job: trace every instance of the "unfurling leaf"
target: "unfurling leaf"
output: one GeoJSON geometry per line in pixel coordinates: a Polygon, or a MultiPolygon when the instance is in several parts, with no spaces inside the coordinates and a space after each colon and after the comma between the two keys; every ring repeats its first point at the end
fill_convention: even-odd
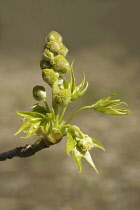
{"type": "MultiPolygon", "coordinates": [[[[14,135],[16,135],[23,131],[27,133],[27,136],[25,137],[21,137],[25,139],[28,138],[30,138],[33,134],[34,136],[40,127],[44,133],[47,133],[48,130],[46,126],[47,126],[47,123],[52,120],[52,113],[46,113],[45,115],[41,113],[37,112],[21,112],[17,111],[17,114],[26,119],[28,120],[26,121],[25,121],[14,135]],[[45,123],[45,124],[42,123],[46,122],[45,123]]],[[[37,109],[38,107],[40,112],[41,111],[45,111],[43,107],[42,106],[42,110],[41,109],[41,105],[39,105],[34,106],[36,105],[32,106],[36,108],[37,109]]]]}
{"type": "Polygon", "coordinates": [[[88,150],[84,155],[83,157],[84,157],[95,170],[98,174],[98,170],[95,165],[93,161],[89,152],[88,150]]]}
{"type": "Polygon", "coordinates": [[[99,142],[93,138],[92,139],[93,143],[93,147],[96,147],[101,149],[105,151],[105,149],[103,145],[99,142]]]}
{"type": "Polygon", "coordinates": [[[111,100],[111,97],[114,95],[111,95],[106,98],[104,99],[101,99],[91,106],[91,108],[100,112],[101,112],[113,115],[126,115],[131,113],[132,112],[128,109],[121,108],[115,107],[122,104],[127,105],[125,102],[121,102],[119,99],[115,100],[111,100]]]}
{"type": "Polygon", "coordinates": [[[70,152],[73,151],[76,145],[76,141],[75,140],[70,132],[69,133],[68,131],[67,136],[66,149],[65,149],[68,156],[70,156],[70,152]]]}
{"type": "Polygon", "coordinates": [[[39,129],[40,125],[41,122],[39,121],[35,123],[32,123],[27,133],[26,137],[20,137],[24,139],[25,139],[29,138],[34,135],[37,131],[39,129]]]}
{"type": "Polygon", "coordinates": [[[25,121],[14,135],[16,135],[23,131],[29,127],[31,126],[32,122],[28,121],[26,121],[26,123],[25,121]]]}
{"type": "Polygon", "coordinates": [[[41,122],[40,120],[35,120],[37,121],[33,120],[29,120],[27,121],[23,124],[22,125],[14,135],[16,135],[23,131],[24,133],[24,130],[27,134],[26,137],[20,137],[26,139],[31,137],[31,136],[35,134],[39,127],[41,122]]]}
{"type": "Polygon", "coordinates": [[[73,66],[74,60],[71,65],[70,74],[70,87],[72,95],[71,97],[71,101],[73,101],[78,98],[82,96],[87,90],[88,86],[88,82],[87,81],[85,86],[85,75],[83,71],[83,78],[81,83],[77,86],[76,85],[75,80],[75,76],[73,70],[73,66]]]}
{"type": "Polygon", "coordinates": [[[86,159],[90,165],[94,168],[97,173],[98,173],[98,170],[95,165],[93,161],[89,152],[90,151],[83,152],[80,150],[78,146],[76,146],[72,152],[72,155],[75,163],[79,169],[79,173],[83,172],[82,171],[82,166],[81,159],[82,157],[86,159]]]}
{"type": "Polygon", "coordinates": [[[33,112],[26,112],[22,111],[24,112],[16,111],[17,114],[22,117],[26,119],[32,119],[37,120],[35,119],[45,118],[45,115],[41,114],[43,113],[33,112]]]}
{"type": "Polygon", "coordinates": [[[82,171],[81,157],[83,157],[83,155],[77,148],[76,146],[72,152],[72,156],[74,160],[75,163],[79,169],[79,173],[83,172],[82,171]]]}

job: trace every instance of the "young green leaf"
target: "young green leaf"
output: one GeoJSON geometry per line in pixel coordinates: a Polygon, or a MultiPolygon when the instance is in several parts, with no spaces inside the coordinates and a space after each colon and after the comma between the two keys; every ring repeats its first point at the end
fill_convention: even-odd
{"type": "Polygon", "coordinates": [[[39,129],[40,125],[41,122],[39,121],[35,123],[32,123],[30,127],[26,136],[27,137],[20,137],[24,139],[25,139],[29,138],[34,135],[37,131],[39,129]]]}
{"type": "Polygon", "coordinates": [[[98,170],[95,165],[93,161],[89,152],[88,150],[84,155],[83,157],[84,157],[95,170],[98,174],[98,170]]]}
{"type": "Polygon", "coordinates": [[[50,124],[50,122],[49,124],[47,120],[45,120],[41,122],[40,127],[42,131],[44,134],[48,133],[49,128],[50,124]]]}
{"type": "Polygon", "coordinates": [[[105,149],[103,145],[93,138],[92,139],[94,146],[95,147],[97,147],[105,151],[105,149]]]}
{"type": "Polygon", "coordinates": [[[85,87],[81,92],[79,88],[80,87],[75,87],[75,91],[73,93],[71,97],[71,101],[73,101],[78,98],[82,96],[87,90],[88,86],[88,82],[87,82],[85,87]]]}
{"type": "MultiPolygon", "coordinates": [[[[71,101],[73,101],[78,98],[82,96],[87,90],[88,86],[88,82],[86,82],[86,86],[85,83],[85,75],[83,71],[83,78],[81,83],[79,84],[81,85],[76,86],[75,82],[75,78],[73,70],[73,67],[71,67],[70,75],[71,79],[70,83],[70,87],[72,95],[71,97],[71,101]],[[85,88],[83,87],[85,86],[85,88]]],[[[73,66],[73,63],[72,64],[73,66]]]]}
{"type": "Polygon", "coordinates": [[[14,135],[16,135],[23,131],[29,127],[30,127],[32,123],[29,121],[27,121],[23,123],[18,130],[14,135]]]}
{"type": "Polygon", "coordinates": [[[42,114],[37,112],[24,112],[16,111],[16,113],[20,116],[25,118],[26,119],[31,119],[36,118],[37,119],[44,118],[46,117],[42,114]]]}
{"type": "Polygon", "coordinates": [[[126,115],[131,113],[132,112],[128,109],[120,108],[115,107],[121,104],[123,104],[128,105],[124,102],[121,102],[119,99],[115,100],[111,100],[111,97],[114,95],[111,95],[106,98],[105,99],[101,99],[91,106],[91,108],[100,112],[102,112],[108,114],[121,116],[122,115],[126,115]]]}
{"type": "Polygon", "coordinates": [[[65,149],[68,156],[70,156],[70,152],[74,150],[76,143],[76,142],[71,133],[69,132],[67,132],[67,136],[66,149],[65,149]]]}
{"type": "Polygon", "coordinates": [[[81,157],[83,157],[83,154],[78,150],[78,146],[77,148],[76,146],[72,152],[72,156],[74,160],[75,163],[79,169],[79,173],[83,172],[82,171],[81,157]]]}
{"type": "Polygon", "coordinates": [[[73,92],[74,91],[76,86],[75,83],[75,78],[73,70],[73,68],[74,60],[71,65],[70,74],[70,87],[72,94],[73,92]]]}

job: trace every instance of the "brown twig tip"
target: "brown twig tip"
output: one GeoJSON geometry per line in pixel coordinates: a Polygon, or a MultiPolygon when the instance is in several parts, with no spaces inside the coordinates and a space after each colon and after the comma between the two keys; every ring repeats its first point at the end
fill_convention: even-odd
{"type": "Polygon", "coordinates": [[[8,159],[12,159],[13,157],[17,157],[24,158],[29,157],[34,155],[39,151],[43,149],[48,148],[52,145],[54,145],[54,144],[48,141],[47,142],[42,139],[41,140],[37,140],[34,144],[30,145],[26,145],[22,147],[16,147],[16,148],[0,154],[0,161],[4,161],[8,159]]]}

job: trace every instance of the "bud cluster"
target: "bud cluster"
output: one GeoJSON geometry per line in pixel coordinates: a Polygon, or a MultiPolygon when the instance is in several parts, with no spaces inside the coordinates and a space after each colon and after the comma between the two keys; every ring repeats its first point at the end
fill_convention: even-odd
{"type": "Polygon", "coordinates": [[[58,106],[63,107],[67,106],[71,99],[71,90],[64,87],[63,75],[68,74],[71,68],[69,63],[65,57],[69,51],[63,43],[62,37],[59,33],[55,31],[52,31],[46,36],[45,41],[45,45],[43,50],[42,59],[40,62],[40,67],[42,71],[42,77],[45,82],[52,88],[52,99],[54,103],[58,106]]]}
{"type": "MultiPolygon", "coordinates": [[[[45,41],[45,46],[43,50],[42,60],[40,62],[40,67],[42,70],[45,69],[52,69],[55,73],[64,74],[68,73],[70,70],[70,66],[69,62],[65,59],[66,54],[67,56],[68,50],[64,44],[61,36],[58,32],[54,31],[52,31],[46,36],[45,41]]],[[[43,76],[44,78],[44,73],[43,76]]]]}
{"type": "MultiPolygon", "coordinates": [[[[73,70],[73,62],[70,66],[70,64],[65,57],[66,57],[68,50],[63,43],[62,37],[59,33],[55,31],[51,31],[46,37],[45,40],[45,44],[42,55],[42,59],[40,62],[40,67],[42,71],[42,77],[45,82],[52,88],[52,104],[54,104],[53,109],[55,106],[59,107],[64,108],[72,101],[82,96],[86,91],[88,87],[88,82],[85,83],[85,76],[83,72],[83,78],[81,83],[77,86],[76,86],[74,73],[73,70]],[[66,73],[70,73],[70,81],[69,83],[65,77],[66,73]]],[[[39,99],[35,96],[36,92],[33,91],[33,92],[33,97],[37,100],[41,99],[39,97],[39,99]]],[[[39,85],[39,89],[38,91],[42,91],[39,85]]]]}

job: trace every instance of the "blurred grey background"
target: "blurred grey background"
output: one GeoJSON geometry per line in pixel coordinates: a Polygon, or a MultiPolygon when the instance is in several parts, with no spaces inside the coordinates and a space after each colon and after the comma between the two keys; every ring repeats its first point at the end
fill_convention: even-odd
{"type": "MultiPolygon", "coordinates": [[[[64,151],[66,138],[60,144],[40,152],[33,157],[22,159],[15,158],[0,163],[0,209],[5,210],[95,210],[138,210],[140,205],[140,176],[139,163],[140,113],[139,109],[140,79],[140,2],[137,0],[71,0],[9,0],[0,0],[0,94],[1,98],[0,109],[0,127],[1,133],[0,148],[0,152],[35,142],[34,138],[27,140],[20,139],[20,136],[12,136],[21,124],[19,117],[16,115],[15,110],[28,110],[31,105],[36,102],[32,98],[32,88],[36,85],[45,85],[41,78],[41,72],[39,66],[45,36],[52,30],[56,30],[63,36],[64,42],[69,50],[69,54],[67,58],[71,61],[75,59],[74,69],[79,83],[81,79],[82,71],[86,73],[86,78],[89,82],[89,88],[84,97],[72,103],[67,114],[71,114],[76,109],[86,104],[89,105],[93,103],[98,99],[107,97],[110,93],[116,93],[118,98],[128,103],[133,114],[121,117],[110,116],[96,112],[88,111],[84,111],[72,122],[83,130],[83,132],[90,135],[102,143],[106,149],[106,153],[96,148],[91,151],[93,159],[99,170],[99,175],[97,175],[87,162],[83,160],[83,171],[80,175],[71,157],[67,157],[64,151]]],[[[49,87],[47,87],[49,101],[51,100],[49,87]]]]}

